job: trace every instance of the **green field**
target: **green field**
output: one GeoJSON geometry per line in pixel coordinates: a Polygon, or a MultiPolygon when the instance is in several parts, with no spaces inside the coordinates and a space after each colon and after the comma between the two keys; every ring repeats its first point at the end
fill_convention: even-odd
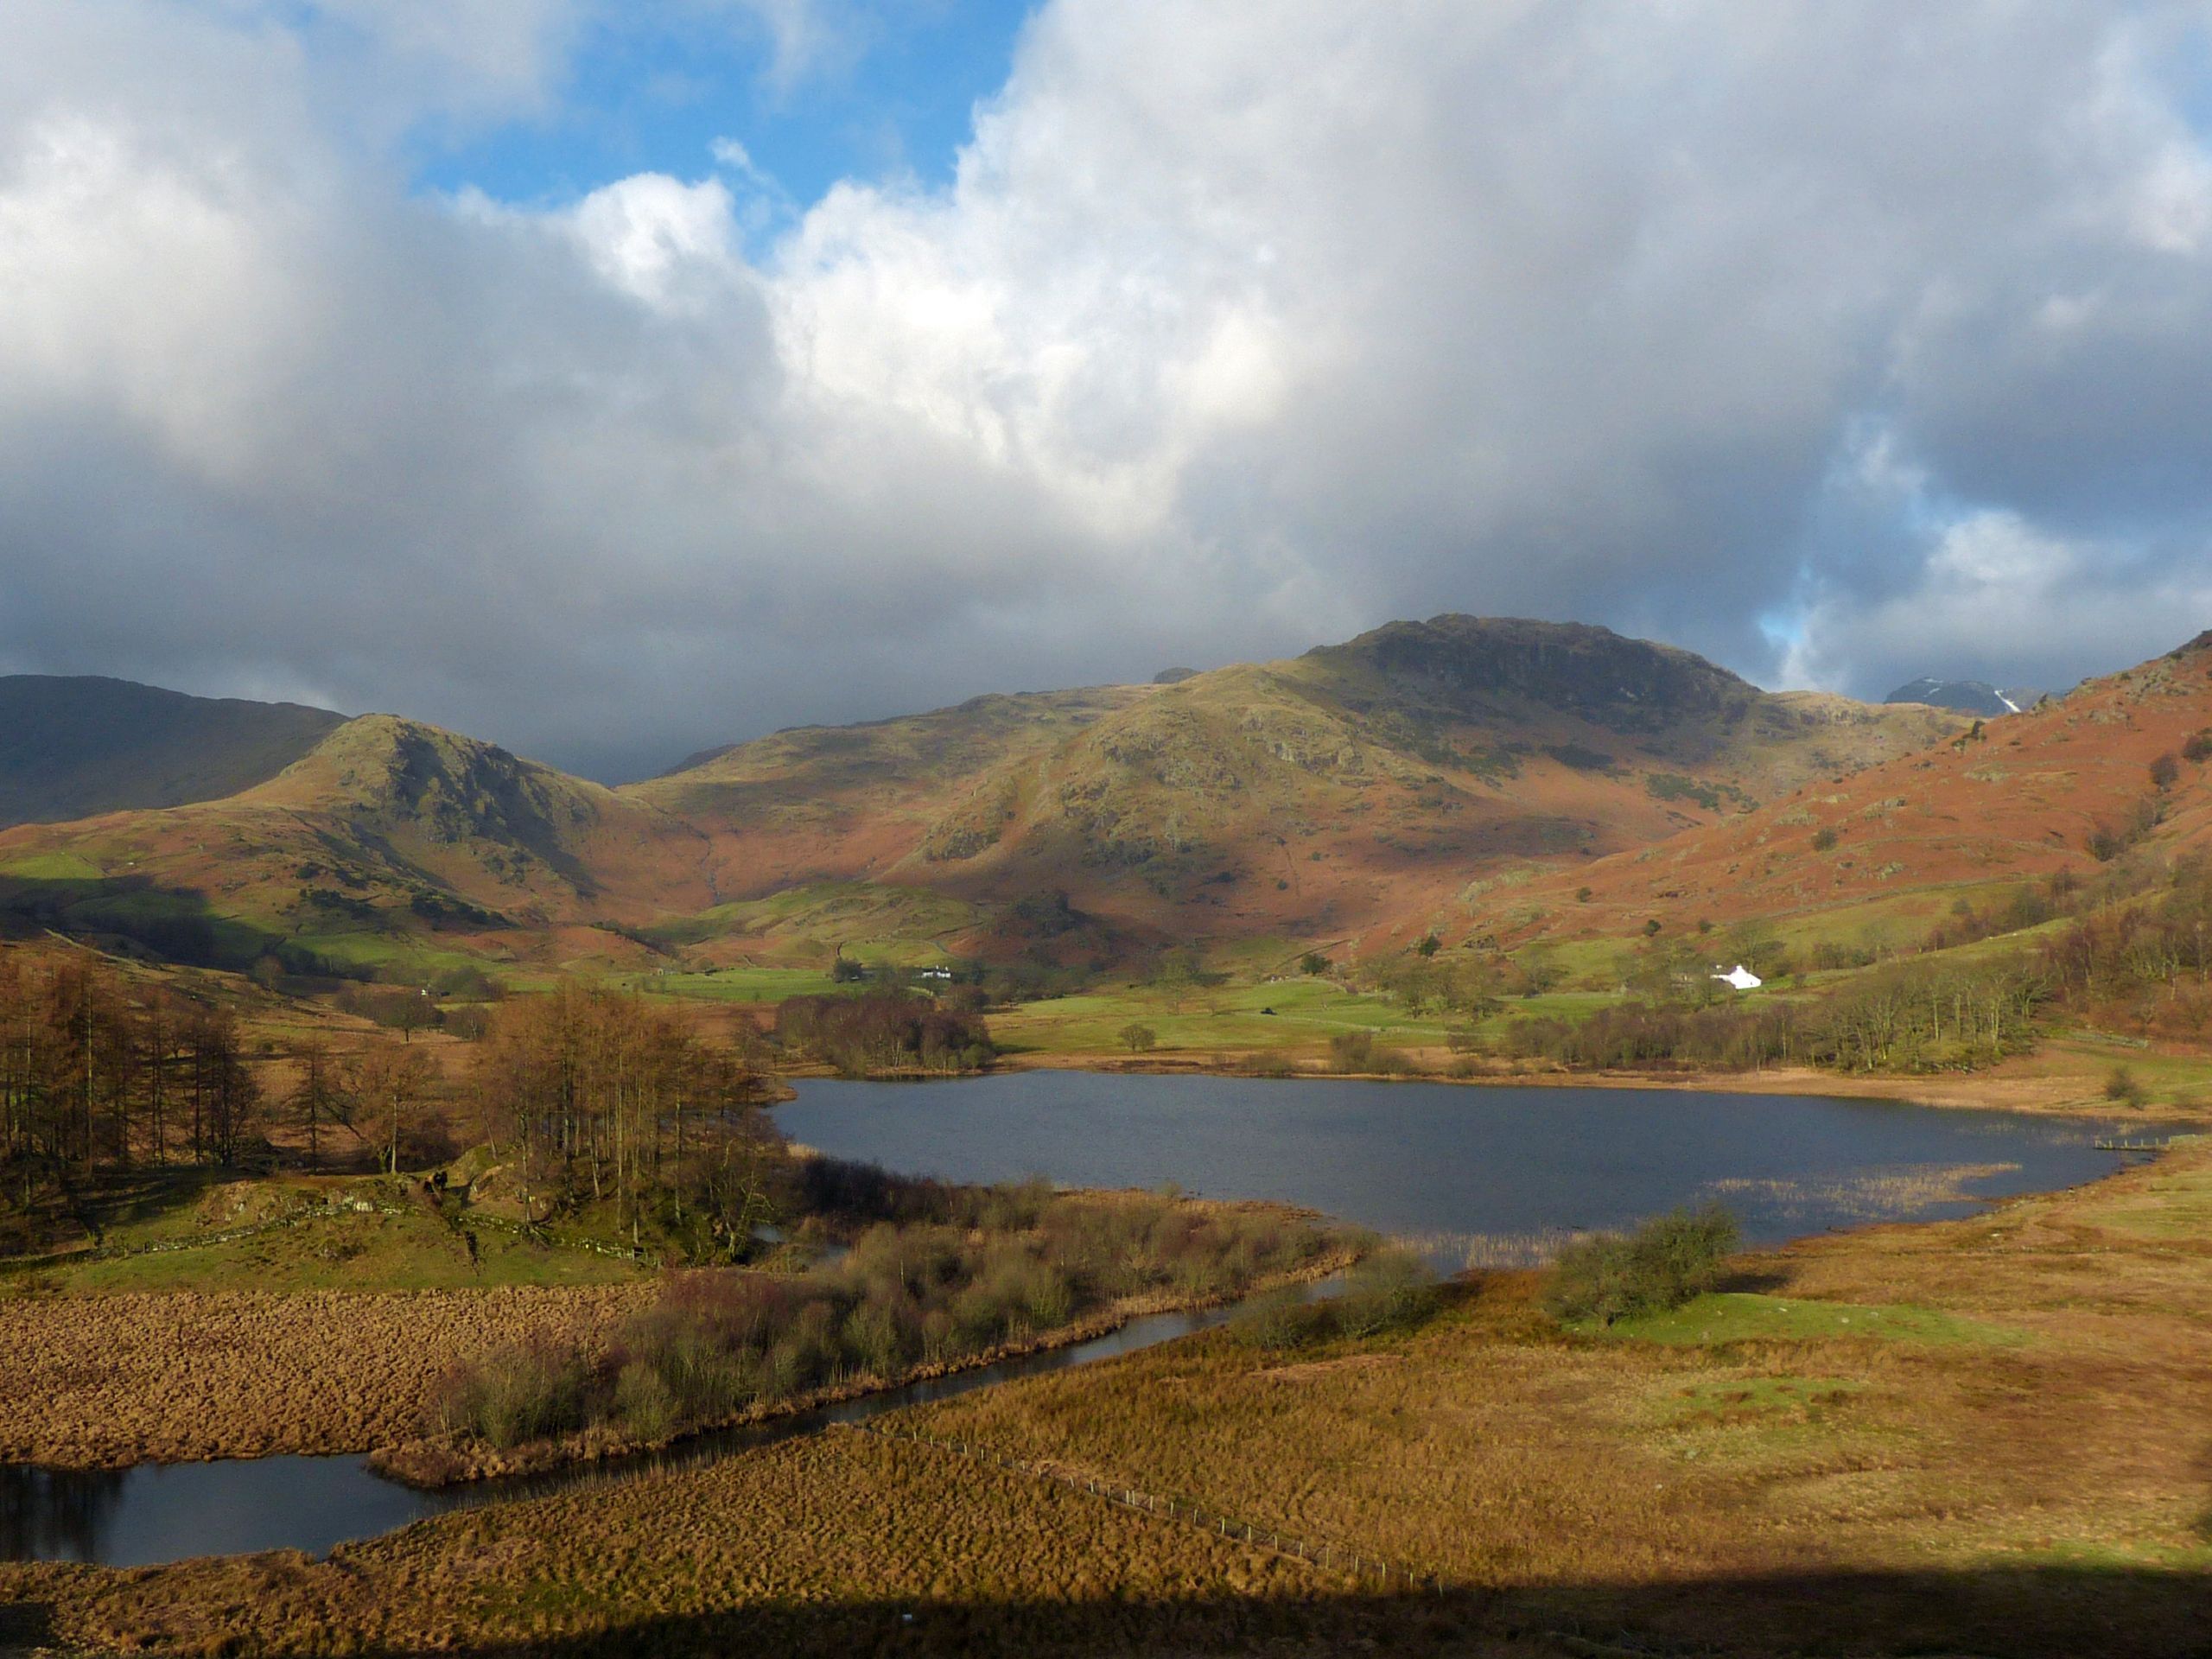
{"type": "Polygon", "coordinates": [[[1876,1306],[1743,1293],[1714,1293],[1700,1296],[1679,1308],[1624,1319],[1604,1330],[1590,1327],[1584,1333],[1674,1345],[1721,1346],[1740,1343],[1827,1340],[1851,1338],[1927,1344],[2014,1344],[2024,1339],[2018,1331],[1963,1319],[1938,1309],[1904,1304],[1876,1306]]]}
{"type": "Polygon", "coordinates": [[[1414,1016],[1381,995],[1351,991],[1321,978],[1298,978],[1268,983],[1199,988],[1183,992],[1146,984],[1050,999],[991,1013],[989,1020],[994,1039],[1013,1052],[1046,1053],[1111,1052],[1125,1049],[1120,1030],[1133,1022],[1146,1025],[1156,1033],[1156,1056],[1319,1046],[1340,1032],[1367,1032],[1392,1045],[1424,1046],[1442,1043],[1447,1021],[1440,1013],[1414,1016]]]}
{"type": "Polygon", "coordinates": [[[40,1281],[53,1290],[83,1294],[181,1291],[297,1292],[335,1290],[393,1292],[524,1285],[549,1287],[619,1283],[638,1278],[645,1271],[626,1262],[585,1252],[549,1248],[488,1229],[476,1230],[478,1255],[471,1255],[462,1232],[428,1217],[334,1214],[234,1242],[84,1263],[46,1272],[40,1281]]]}
{"type": "Polygon", "coordinates": [[[25,855],[0,865],[0,874],[33,880],[86,880],[101,879],[106,873],[99,863],[78,852],[55,852],[25,855]]]}
{"type": "Polygon", "coordinates": [[[866,963],[904,966],[931,965],[952,960],[939,941],[975,925],[981,913],[964,901],[925,890],[858,882],[817,882],[789,888],[760,899],[734,901],[654,925],[645,934],[662,944],[677,948],[708,946],[724,941],[758,941],[761,954],[831,961],[839,954],[866,963]]]}
{"type": "Polygon", "coordinates": [[[429,944],[416,936],[391,931],[351,931],[297,933],[290,942],[330,962],[352,969],[372,970],[380,976],[411,983],[424,982],[442,972],[467,969],[486,969],[487,964],[479,957],[429,944]]]}
{"type": "Polygon", "coordinates": [[[826,994],[841,988],[824,969],[739,966],[698,971],[671,971],[631,976],[624,982],[627,988],[651,995],[748,1003],[773,1003],[794,995],[826,994]]]}
{"type": "Polygon", "coordinates": [[[0,1294],[63,1293],[105,1294],[146,1291],[380,1291],[607,1284],[637,1279],[651,1270],[625,1259],[530,1241],[491,1225],[467,1226],[465,1216],[445,1215],[414,1194],[414,1182],[387,1178],[232,1179],[200,1169],[148,1172],[115,1183],[86,1207],[99,1226],[97,1254],[90,1236],[60,1256],[0,1266],[0,1294]]]}

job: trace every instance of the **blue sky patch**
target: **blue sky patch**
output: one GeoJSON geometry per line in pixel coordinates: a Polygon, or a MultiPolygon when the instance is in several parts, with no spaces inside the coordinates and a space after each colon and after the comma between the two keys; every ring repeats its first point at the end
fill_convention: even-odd
{"type": "Polygon", "coordinates": [[[574,55],[568,83],[551,112],[463,134],[425,130],[414,140],[412,163],[417,188],[443,194],[473,187],[499,200],[531,206],[561,205],[619,178],[652,170],[693,180],[716,169],[715,141],[734,140],[759,169],[803,208],[841,179],[911,178],[926,187],[945,183],[971,131],[973,106],[1004,86],[1019,33],[1032,8],[1026,0],[935,0],[855,21],[806,66],[780,73],[774,43],[764,30],[702,17],[644,25],[629,17],[601,22],[574,55]]]}

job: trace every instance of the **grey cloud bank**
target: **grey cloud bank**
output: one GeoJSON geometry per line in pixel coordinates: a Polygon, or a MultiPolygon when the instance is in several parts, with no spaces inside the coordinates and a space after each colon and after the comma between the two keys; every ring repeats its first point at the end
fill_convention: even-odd
{"type": "Polygon", "coordinates": [[[1758,679],[1879,694],[1921,672],[2054,685],[2162,650],[2212,622],[2212,8],[2203,4],[1211,5],[1061,0],[1034,16],[947,190],[849,181],[748,253],[744,170],[625,178],[557,207],[414,193],[397,156],[424,123],[518,119],[553,101],[589,16],[584,0],[312,7],[17,0],[0,52],[0,670],[110,672],[197,690],[399,709],[610,777],[785,723],[879,715],[991,690],[1146,677],[1165,663],[1268,655],[1440,609],[1574,617],[1689,645],[1758,679]]]}

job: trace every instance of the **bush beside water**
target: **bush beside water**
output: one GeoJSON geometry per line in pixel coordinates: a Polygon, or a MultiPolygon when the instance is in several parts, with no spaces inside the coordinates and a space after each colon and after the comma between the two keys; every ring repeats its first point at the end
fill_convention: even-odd
{"type": "Polygon", "coordinates": [[[1682,1208],[1645,1222],[1629,1235],[1600,1235],[1569,1245],[1560,1252],[1544,1293],[1547,1309],[1563,1322],[1596,1321],[1604,1326],[1640,1314],[1675,1309],[1713,1287],[1722,1262],[1738,1244],[1738,1225],[1723,1205],[1710,1204],[1695,1209],[1682,1208]]]}

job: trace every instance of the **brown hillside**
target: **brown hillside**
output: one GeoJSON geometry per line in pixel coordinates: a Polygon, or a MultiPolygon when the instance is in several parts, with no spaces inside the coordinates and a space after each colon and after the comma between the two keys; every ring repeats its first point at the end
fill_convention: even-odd
{"type": "Polygon", "coordinates": [[[213,955],[223,960],[283,941],[346,959],[375,936],[429,936],[461,949],[529,957],[548,930],[605,920],[640,919],[671,904],[709,903],[711,890],[697,867],[699,837],[643,805],[483,743],[389,715],[348,721],[272,779],[226,798],[151,811],[111,813],[67,824],[21,826],[0,835],[0,876],[11,907],[78,931],[115,931],[161,949],[175,931],[137,926],[144,918],[200,918],[218,927],[213,955]]]}
{"type": "MultiPolygon", "coordinates": [[[[798,883],[861,880],[953,898],[976,919],[950,942],[990,951],[1033,946],[1096,955],[1104,941],[1209,944],[1248,938],[1342,940],[1415,925],[1482,870],[1535,859],[1582,859],[1659,839],[1798,784],[1920,748],[1960,728],[1956,717],[1919,707],[1879,709],[1812,694],[1769,695],[1694,655],[1585,626],[1447,616],[1395,625],[1290,661],[1230,667],[1161,685],[986,700],[901,722],[781,734],[625,792],[681,817],[711,836],[720,897],[755,898],[798,883]]],[[[746,951],[775,943],[755,931],[741,941],[746,951]]]]}
{"type": "Polygon", "coordinates": [[[1524,885],[1481,896],[1474,908],[1474,931],[1512,938],[1627,936],[1655,918],[1667,932],[1695,922],[1798,917],[1920,891],[2072,873],[2085,876],[2135,848],[2171,855],[2212,842],[2212,780],[2206,772],[2212,734],[2212,634],[2162,658],[2081,686],[2028,712],[1993,720],[1935,748],[1845,776],[1804,785],[1757,810],[1572,870],[1537,874],[1524,885]]]}
{"type": "Polygon", "coordinates": [[[677,957],[695,963],[818,960],[845,941],[907,942],[955,952],[1114,960],[1167,945],[1382,948],[1452,914],[1467,883],[1489,873],[1589,861],[1725,822],[1789,790],[1921,750],[1962,727],[1937,710],[1764,691],[1689,653],[1584,626],[1447,616],[1397,625],[1287,661],[1234,666],[1171,683],[988,697],[925,715],[847,728],[794,730],[702,755],[662,779],[609,791],[439,729],[384,715],[347,721],[274,778],[222,800],[0,832],[0,899],[19,917],[79,932],[114,931],[166,951],[178,938],[224,960],[277,948],[372,965],[425,950],[550,963],[677,957]]]}
{"type": "MultiPolygon", "coordinates": [[[[671,773],[620,790],[622,798],[694,827],[706,838],[702,868],[711,880],[714,904],[760,897],[807,882],[874,879],[914,855],[942,822],[969,810],[977,793],[991,800],[997,773],[1057,747],[1102,717],[1147,698],[1152,687],[1112,686],[1063,691],[982,696],[931,713],[839,728],[801,728],[696,755],[671,773]]],[[[930,847],[963,846],[954,829],[930,847]]]]}

